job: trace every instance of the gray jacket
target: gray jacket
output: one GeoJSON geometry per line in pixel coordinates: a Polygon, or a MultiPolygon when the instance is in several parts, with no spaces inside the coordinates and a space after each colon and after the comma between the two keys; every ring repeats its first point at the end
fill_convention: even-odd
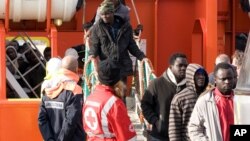
{"type": "Polygon", "coordinates": [[[222,135],[218,111],[215,101],[214,97],[213,92],[214,89],[212,89],[200,96],[197,101],[193,110],[188,127],[188,131],[191,141],[221,141],[223,140],[222,135]]]}

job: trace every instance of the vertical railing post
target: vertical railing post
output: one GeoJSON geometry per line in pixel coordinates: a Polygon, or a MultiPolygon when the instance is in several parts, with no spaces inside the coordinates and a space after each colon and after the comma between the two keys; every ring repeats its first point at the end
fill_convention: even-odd
{"type": "Polygon", "coordinates": [[[47,15],[46,28],[47,33],[49,33],[51,28],[51,0],[47,0],[47,15]]]}
{"type": "Polygon", "coordinates": [[[0,72],[0,89],[1,91],[0,96],[0,100],[2,100],[6,99],[6,69],[5,68],[6,64],[6,54],[5,41],[6,33],[5,28],[3,22],[0,21],[0,61],[2,68],[0,72]]]}
{"type": "Polygon", "coordinates": [[[58,49],[58,32],[56,27],[54,26],[56,25],[51,24],[50,35],[51,45],[52,53],[52,57],[55,57],[59,56],[58,49]]]}
{"type": "Polygon", "coordinates": [[[9,7],[10,3],[9,4],[10,0],[5,0],[5,21],[4,19],[5,23],[5,29],[7,33],[9,29],[9,9],[10,5],[9,7]]]}

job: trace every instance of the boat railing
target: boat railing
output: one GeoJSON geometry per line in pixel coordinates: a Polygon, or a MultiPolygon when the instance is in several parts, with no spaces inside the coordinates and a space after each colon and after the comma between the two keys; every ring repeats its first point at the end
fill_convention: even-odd
{"type": "MultiPolygon", "coordinates": [[[[38,49],[27,33],[17,33],[19,34],[10,41],[10,42],[18,38],[21,38],[27,46],[26,45],[27,48],[21,55],[17,55],[17,57],[15,59],[11,60],[8,55],[9,54],[6,54],[6,58],[7,64],[9,63],[13,68],[17,74],[7,73],[6,78],[7,78],[7,82],[12,88],[17,93],[18,97],[23,98],[28,98],[30,97],[26,94],[29,93],[31,93],[32,97],[39,98],[40,96],[40,91],[39,89],[42,83],[42,81],[37,83],[38,84],[30,84],[32,83],[27,80],[27,75],[31,75],[32,71],[41,67],[45,70],[45,64],[42,60],[46,61],[42,54],[38,51],[38,49]],[[38,61],[36,64],[31,67],[30,67],[24,72],[20,72],[19,68],[14,64],[18,62],[18,58],[19,59],[27,53],[31,53],[38,61]],[[18,77],[20,77],[20,78],[24,84],[20,84],[17,80],[18,77]],[[25,93],[23,90],[23,86],[20,85],[24,85],[26,86],[25,93]],[[12,79],[15,78],[17,79],[12,79]]],[[[10,72],[7,66],[6,68],[7,72],[10,72]]],[[[8,47],[9,45],[10,44],[5,45],[8,47]]]]}

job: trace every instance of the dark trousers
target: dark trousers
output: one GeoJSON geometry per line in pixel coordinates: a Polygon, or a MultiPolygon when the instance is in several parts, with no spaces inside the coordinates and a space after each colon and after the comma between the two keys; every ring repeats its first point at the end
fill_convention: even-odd
{"type": "MultiPolygon", "coordinates": [[[[121,78],[121,81],[124,82],[124,83],[127,86],[127,76],[121,78]]],[[[126,93],[127,93],[127,89],[121,100],[122,99],[124,103],[126,105],[126,93]]],[[[128,88],[127,88],[128,89],[128,88]]]]}

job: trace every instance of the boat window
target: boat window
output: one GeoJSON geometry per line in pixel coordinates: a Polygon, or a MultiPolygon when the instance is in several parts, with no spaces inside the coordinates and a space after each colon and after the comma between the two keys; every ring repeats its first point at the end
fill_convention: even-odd
{"type": "Polygon", "coordinates": [[[43,54],[45,48],[49,46],[49,40],[44,37],[30,37],[25,34],[20,34],[15,37],[8,37],[6,41],[6,94],[7,98],[40,98],[40,91],[41,85],[45,76],[45,68],[46,60],[43,54]]]}

